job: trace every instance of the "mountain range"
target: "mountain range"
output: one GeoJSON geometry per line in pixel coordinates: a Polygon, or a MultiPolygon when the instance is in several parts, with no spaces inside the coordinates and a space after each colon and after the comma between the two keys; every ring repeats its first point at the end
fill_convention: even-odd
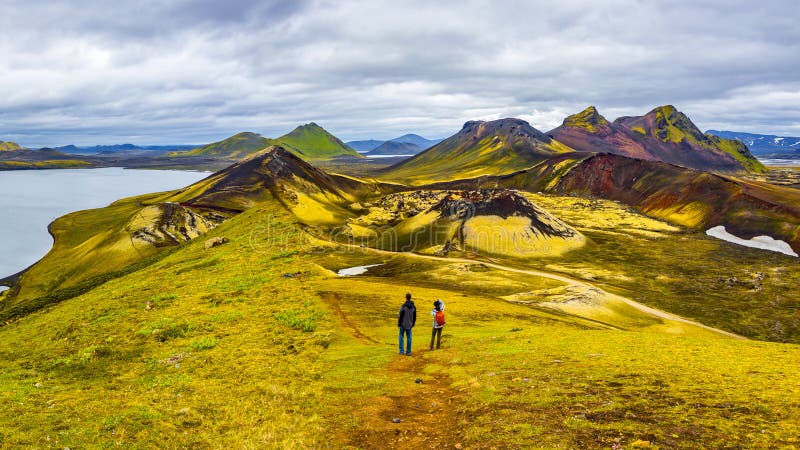
{"type": "Polygon", "coordinates": [[[196,145],[149,145],[143,146],[127,144],[102,145],[90,146],[80,146],[70,145],[55,147],[56,150],[69,154],[86,155],[109,155],[132,154],[143,154],[173,151],[188,150],[196,148],[196,145]]]}
{"type": "Polygon", "coordinates": [[[242,132],[221,141],[216,142],[184,152],[174,152],[169,154],[173,156],[200,156],[238,160],[273,145],[279,145],[298,156],[308,159],[329,159],[345,156],[349,157],[362,158],[363,156],[348,146],[339,139],[315,123],[311,122],[296,128],[283,136],[273,139],[267,138],[252,132],[242,132]]]}
{"type": "Polygon", "coordinates": [[[648,160],[659,161],[702,170],[730,171],[745,170],[758,172],[765,169],[740,142],[702,133],[688,117],[671,105],[667,105],[655,108],[643,116],[620,117],[612,122],[603,117],[593,106],[566,118],[562,125],[550,131],[548,135],[579,151],[592,152],[606,152],[648,160]]]}
{"type": "Polygon", "coordinates": [[[727,139],[737,140],[745,144],[754,155],[764,156],[798,158],[800,157],[800,137],[794,137],[771,135],[767,135],[741,132],[727,131],[709,130],[705,133],[721,137],[727,139]]]}
{"type": "Polygon", "coordinates": [[[563,153],[608,153],[653,161],[660,161],[688,168],[720,172],[764,172],[764,167],[741,142],[702,133],[688,117],[671,105],[656,108],[642,116],[622,117],[612,122],[601,116],[595,107],[590,107],[565,119],[562,125],[544,134],[521,119],[509,118],[487,122],[479,121],[467,122],[458,133],[425,151],[388,169],[386,175],[407,182],[417,183],[487,175],[496,175],[524,169],[544,160],[563,153]]]}
{"type": "Polygon", "coordinates": [[[407,134],[386,141],[380,140],[372,140],[350,141],[346,144],[362,153],[370,153],[373,155],[401,155],[416,154],[440,142],[442,139],[427,139],[416,134],[407,134]],[[408,145],[395,145],[398,143],[408,145]]]}

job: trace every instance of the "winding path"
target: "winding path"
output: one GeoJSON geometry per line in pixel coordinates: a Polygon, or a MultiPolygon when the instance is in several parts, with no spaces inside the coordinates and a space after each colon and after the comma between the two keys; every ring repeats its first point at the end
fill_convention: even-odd
{"type": "Polygon", "coordinates": [[[746,340],[743,336],[703,324],[680,316],[647,306],[635,301],[606,291],[586,282],[562,275],[538,270],[522,269],[506,266],[490,262],[465,258],[452,258],[421,254],[410,252],[396,252],[329,241],[325,240],[332,245],[370,251],[377,253],[395,256],[399,255],[437,261],[453,263],[458,262],[472,264],[479,263],[498,270],[535,276],[541,277],[563,282],[573,286],[596,289],[608,297],[622,302],[642,312],[658,318],[669,320],[694,326],[732,338],[746,340]]]}

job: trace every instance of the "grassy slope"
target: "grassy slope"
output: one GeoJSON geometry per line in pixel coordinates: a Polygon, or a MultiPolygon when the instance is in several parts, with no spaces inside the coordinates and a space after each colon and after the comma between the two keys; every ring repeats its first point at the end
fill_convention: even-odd
{"type": "Polygon", "coordinates": [[[21,288],[14,301],[17,304],[45,295],[57,288],[67,288],[92,277],[122,269],[138,260],[151,256],[159,251],[155,247],[133,244],[125,227],[142,208],[142,203],[153,200],[164,194],[147,194],[118,201],[108,207],[76,212],[63,216],[52,223],[49,229],[55,240],[54,246],[47,255],[22,276],[21,288]]]}
{"type": "MultiPolygon", "coordinates": [[[[0,443],[9,446],[243,447],[284,448],[433,444],[484,447],[600,448],[646,441],[665,447],[699,447],[798,445],[797,400],[800,396],[800,377],[795,369],[799,346],[727,339],[690,326],[680,326],[665,334],[652,319],[629,331],[610,330],[601,325],[500,299],[516,291],[558,287],[553,280],[514,275],[469,265],[384,257],[367,251],[333,252],[321,243],[305,241],[291,218],[277,202],[269,201],[226,222],[209,234],[231,238],[231,243],[206,251],[201,240],[187,244],[149,267],[107,283],[90,292],[0,328],[0,403],[0,443]],[[407,359],[395,356],[396,334],[394,320],[400,297],[408,289],[416,295],[421,314],[415,337],[417,356],[407,359]],[[448,323],[441,352],[422,352],[427,336],[426,306],[437,296],[447,301],[448,323]],[[332,269],[387,260],[382,277],[336,278],[316,264],[332,269]],[[436,418],[446,421],[429,433],[421,433],[436,418]],[[425,422],[413,405],[434,413],[425,422]],[[392,416],[405,419],[392,425],[392,416]]],[[[658,226],[630,220],[630,228],[642,228],[645,237],[658,226]]]]}
{"type": "Polygon", "coordinates": [[[350,148],[344,143],[321,127],[313,122],[299,127],[291,132],[274,140],[276,144],[282,145],[286,146],[288,150],[305,159],[328,159],[341,156],[350,156],[360,158],[364,156],[350,148]]]}
{"type": "Polygon", "coordinates": [[[557,260],[541,260],[533,266],[558,271],[592,281],[610,290],[640,302],[752,338],[800,343],[800,297],[795,288],[800,282],[796,259],[777,253],[742,247],[672,226],[653,219],[647,219],[614,202],[528,193],[529,198],[586,235],[593,244],[572,252],[557,260]]]}
{"type": "Polygon", "coordinates": [[[44,160],[42,161],[0,161],[0,170],[16,170],[39,169],[55,169],[78,168],[89,166],[91,163],[86,161],[78,160],[44,160]]]}
{"type": "Polygon", "coordinates": [[[13,151],[20,150],[22,147],[17,144],[18,143],[7,141],[0,141],[0,152],[3,151],[13,151]]]}
{"type": "MultiPolygon", "coordinates": [[[[508,140],[506,136],[489,136],[464,148],[455,147],[447,148],[451,144],[447,140],[387,171],[386,178],[416,185],[448,180],[469,178],[484,175],[496,175],[509,173],[529,167],[544,157],[533,155],[527,156],[527,152],[517,152],[526,144],[508,140]]],[[[546,148],[554,153],[565,153],[573,150],[554,140],[546,148]]]]}
{"type": "Polygon", "coordinates": [[[345,155],[359,158],[364,157],[313,122],[299,127],[287,134],[276,139],[269,139],[254,133],[246,132],[240,133],[224,140],[217,142],[185,152],[173,152],[171,156],[200,156],[224,158],[234,160],[240,160],[271,145],[281,145],[297,155],[305,159],[328,159],[345,155]]]}
{"type": "Polygon", "coordinates": [[[270,140],[254,133],[248,132],[242,132],[221,141],[212,143],[186,152],[174,152],[169,155],[174,156],[200,156],[225,158],[235,160],[241,159],[249,155],[265,148],[271,144],[270,140]]]}

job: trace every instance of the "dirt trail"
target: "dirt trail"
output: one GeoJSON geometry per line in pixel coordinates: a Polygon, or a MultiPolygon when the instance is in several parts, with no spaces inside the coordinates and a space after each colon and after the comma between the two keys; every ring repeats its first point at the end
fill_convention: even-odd
{"type": "Polygon", "coordinates": [[[368,407],[356,412],[366,424],[351,437],[349,444],[359,448],[372,449],[382,449],[411,448],[415,449],[436,448],[459,448],[463,438],[458,434],[458,423],[463,412],[461,393],[452,388],[450,378],[445,374],[424,375],[424,369],[426,362],[422,356],[423,350],[409,357],[398,354],[387,369],[403,385],[402,389],[403,395],[383,396],[371,399],[368,407]],[[422,382],[416,383],[419,378],[422,382]]]}
{"type": "Polygon", "coordinates": [[[325,301],[331,306],[335,313],[346,329],[349,329],[351,334],[362,343],[378,343],[378,341],[360,331],[356,324],[344,313],[341,307],[341,300],[339,294],[332,292],[320,292],[320,294],[325,301]]]}
{"type": "MultiPolygon", "coordinates": [[[[396,355],[386,369],[391,377],[402,385],[402,395],[387,395],[369,399],[367,407],[353,412],[364,425],[347,438],[348,444],[355,447],[369,449],[414,448],[454,448],[460,441],[456,433],[459,410],[463,412],[461,394],[450,386],[450,378],[445,374],[425,374],[426,359],[422,356],[429,351],[423,346],[427,343],[425,332],[418,339],[416,349],[412,356],[396,355]],[[395,424],[395,419],[401,420],[395,424]]],[[[332,309],[346,330],[363,344],[382,344],[373,338],[363,333],[349,316],[343,311],[339,294],[332,292],[320,292],[321,296],[332,309]]]]}

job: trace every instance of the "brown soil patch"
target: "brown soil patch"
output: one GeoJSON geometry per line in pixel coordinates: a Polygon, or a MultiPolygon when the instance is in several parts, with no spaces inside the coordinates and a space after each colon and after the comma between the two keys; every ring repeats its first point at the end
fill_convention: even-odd
{"type": "Polygon", "coordinates": [[[370,449],[419,448],[462,448],[463,437],[459,433],[459,422],[464,412],[461,395],[452,388],[450,378],[445,374],[424,375],[424,368],[426,363],[421,354],[425,350],[409,357],[398,355],[387,369],[397,374],[402,383],[408,384],[402,388],[408,394],[375,397],[369,400],[368,406],[354,413],[360,417],[363,426],[352,432],[349,441],[350,445],[360,448],[370,449]],[[422,383],[414,382],[419,378],[423,379],[422,383]],[[393,423],[394,419],[400,419],[400,423],[393,423]]]}

